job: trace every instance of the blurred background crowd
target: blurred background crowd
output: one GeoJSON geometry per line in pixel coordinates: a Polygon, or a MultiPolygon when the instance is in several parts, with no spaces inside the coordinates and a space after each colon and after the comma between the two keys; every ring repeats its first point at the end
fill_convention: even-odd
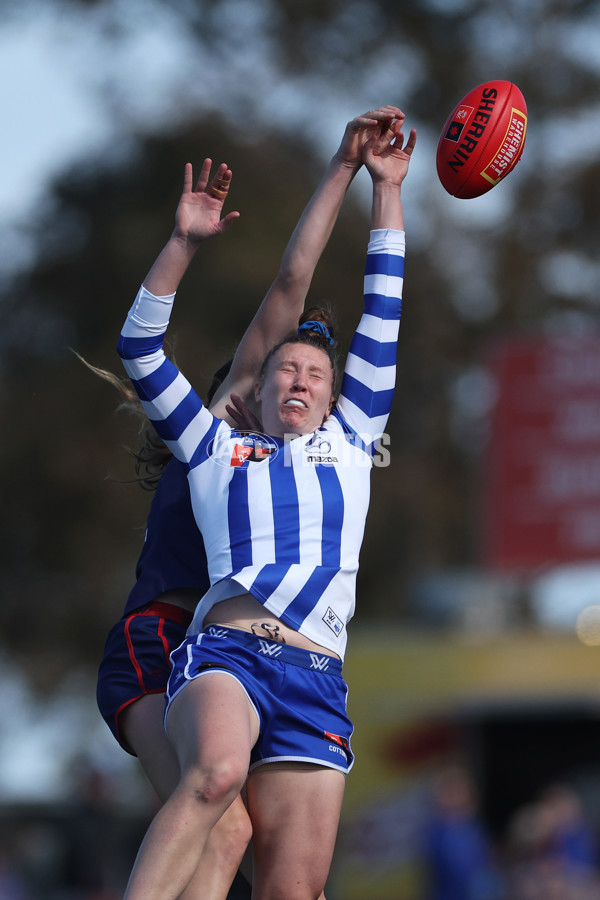
{"type": "MultiPolygon", "coordinates": [[[[77,361],[73,349],[94,364],[118,372],[117,333],[141,278],[168,235],[185,161],[225,160],[234,171],[230,203],[242,218],[186,278],[172,331],[177,362],[202,394],[239,337],[274,276],[285,242],[350,118],[384,103],[398,104],[420,136],[405,193],[408,251],[397,388],[389,433],[390,466],[376,470],[347,667],[357,762],[351,775],[328,900],[591,900],[599,897],[600,797],[600,262],[600,4],[595,0],[409,0],[22,0],[4,3],[0,35],[3,138],[0,148],[1,455],[4,538],[0,546],[0,900],[118,900],[155,802],[136,766],[115,744],[95,707],[95,677],[105,638],[131,587],[150,496],[131,481],[139,423],[117,408],[117,396],[77,361]],[[528,102],[529,124],[524,156],[508,179],[478,200],[456,200],[443,191],[435,171],[436,142],[451,108],[476,84],[498,78],[516,82],[528,102]]],[[[368,226],[368,180],[358,174],[314,281],[313,300],[343,304],[342,345],[360,316],[362,271],[368,226]]]]}

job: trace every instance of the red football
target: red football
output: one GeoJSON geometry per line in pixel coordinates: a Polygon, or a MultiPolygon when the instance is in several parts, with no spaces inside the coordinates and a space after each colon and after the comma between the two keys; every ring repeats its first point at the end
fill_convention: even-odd
{"type": "Polygon", "coordinates": [[[497,80],[486,82],[473,89],[458,103],[445,123],[438,144],[436,162],[439,179],[448,193],[459,198],[468,199],[478,197],[490,190],[513,169],[522,155],[527,127],[527,107],[522,93],[516,85],[509,81],[497,80]]]}

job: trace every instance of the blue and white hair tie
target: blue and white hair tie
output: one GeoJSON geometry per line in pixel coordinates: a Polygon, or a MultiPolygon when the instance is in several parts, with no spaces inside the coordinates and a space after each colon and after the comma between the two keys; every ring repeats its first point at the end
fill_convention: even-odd
{"type": "Polygon", "coordinates": [[[325,338],[332,347],[334,345],[334,341],[327,327],[322,322],[314,320],[309,320],[300,325],[297,330],[299,335],[302,330],[316,332],[325,338]]]}

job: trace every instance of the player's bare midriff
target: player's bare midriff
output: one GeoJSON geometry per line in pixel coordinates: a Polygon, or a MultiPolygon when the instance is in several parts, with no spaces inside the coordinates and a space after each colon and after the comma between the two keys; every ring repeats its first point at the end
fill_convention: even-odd
{"type": "Polygon", "coordinates": [[[328,648],[322,647],[288,626],[280,619],[271,613],[249,593],[219,601],[211,608],[203,624],[204,629],[211,624],[239,629],[267,639],[273,640],[311,651],[339,658],[340,657],[328,648]]]}

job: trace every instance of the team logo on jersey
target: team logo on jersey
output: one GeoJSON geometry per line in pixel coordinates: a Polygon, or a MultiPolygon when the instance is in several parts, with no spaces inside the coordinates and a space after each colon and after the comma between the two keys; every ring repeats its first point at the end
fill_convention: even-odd
{"type": "Polygon", "coordinates": [[[258,463],[272,459],[277,455],[279,448],[276,442],[268,436],[257,432],[244,432],[237,430],[232,430],[216,437],[212,443],[209,452],[212,459],[217,463],[226,467],[247,468],[248,463],[258,463]]]}
{"type": "Polygon", "coordinates": [[[342,621],[329,606],[322,619],[325,623],[337,636],[343,630],[344,626],[342,621]]]}

